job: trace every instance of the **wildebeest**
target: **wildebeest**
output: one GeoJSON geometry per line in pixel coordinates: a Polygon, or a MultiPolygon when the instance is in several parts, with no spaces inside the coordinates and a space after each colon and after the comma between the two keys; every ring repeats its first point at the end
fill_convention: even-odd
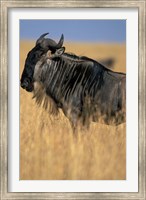
{"type": "Polygon", "coordinates": [[[118,125],[126,121],[126,74],[122,73],[117,73],[104,67],[103,65],[92,59],[84,56],[80,57],[73,54],[65,53],[65,47],[63,46],[64,36],[62,35],[59,42],[57,44],[54,40],[44,37],[49,33],[45,33],[37,40],[34,48],[28,53],[21,79],[21,87],[25,89],[29,92],[33,91],[35,100],[40,106],[42,103],[45,109],[49,108],[51,113],[57,113],[61,108],[65,115],[70,121],[74,130],[79,124],[88,128],[91,121],[104,123],[110,125],[118,125]]]}

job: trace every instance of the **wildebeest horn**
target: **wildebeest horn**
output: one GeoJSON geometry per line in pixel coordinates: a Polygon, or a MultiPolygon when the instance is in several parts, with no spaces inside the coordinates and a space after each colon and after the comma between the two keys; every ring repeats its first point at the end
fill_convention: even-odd
{"type": "Polygon", "coordinates": [[[62,34],[60,39],[56,47],[58,49],[62,47],[64,40],[64,35],[62,34]]]}
{"type": "Polygon", "coordinates": [[[44,37],[48,34],[50,33],[45,33],[41,35],[36,42],[36,45],[40,43],[44,40],[44,37]]]}
{"type": "Polygon", "coordinates": [[[49,33],[44,33],[46,34],[41,35],[39,39],[37,40],[36,44],[40,44],[41,47],[45,49],[48,49],[53,50],[58,49],[62,47],[64,41],[64,37],[63,34],[62,34],[60,39],[58,43],[57,43],[53,40],[49,38],[45,38],[43,37],[49,33]]]}

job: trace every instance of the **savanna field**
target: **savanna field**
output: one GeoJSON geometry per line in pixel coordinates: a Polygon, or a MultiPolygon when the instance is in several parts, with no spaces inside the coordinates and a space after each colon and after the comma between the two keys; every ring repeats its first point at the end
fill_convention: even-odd
{"type": "MultiPolygon", "coordinates": [[[[27,92],[20,87],[20,179],[23,180],[122,180],[126,179],[126,124],[123,124],[116,127],[95,123],[91,123],[89,131],[83,132],[79,132],[77,141],[73,136],[72,130],[69,122],[62,112],[57,116],[52,116],[41,108],[37,106],[34,99],[32,99],[33,94],[27,92]]],[[[66,48],[66,52],[71,52],[81,56],[87,56],[96,60],[103,60],[107,58],[113,58],[114,62],[112,70],[119,72],[126,72],[126,48],[125,44],[112,44],[78,43],[68,42],[63,44],[66,48]]],[[[26,41],[20,41],[20,78],[22,73],[26,56],[28,52],[35,44],[34,42],[26,41]]]]}

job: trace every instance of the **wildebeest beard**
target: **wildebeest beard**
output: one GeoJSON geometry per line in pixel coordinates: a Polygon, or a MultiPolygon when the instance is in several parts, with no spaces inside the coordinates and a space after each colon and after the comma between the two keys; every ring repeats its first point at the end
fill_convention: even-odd
{"type": "Polygon", "coordinates": [[[26,59],[24,68],[20,82],[21,82],[21,86],[24,90],[25,89],[27,90],[25,91],[32,92],[34,88],[33,76],[36,63],[39,61],[43,54],[44,56],[47,51],[46,49],[41,48],[39,44],[35,46],[28,54],[26,59]]]}

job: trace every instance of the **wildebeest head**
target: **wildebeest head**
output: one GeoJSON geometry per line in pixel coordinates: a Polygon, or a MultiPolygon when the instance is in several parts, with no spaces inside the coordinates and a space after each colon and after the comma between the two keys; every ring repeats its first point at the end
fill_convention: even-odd
{"type": "Polygon", "coordinates": [[[32,92],[33,90],[33,79],[34,69],[36,64],[40,59],[43,55],[44,55],[50,50],[53,56],[53,53],[55,56],[55,52],[57,52],[62,46],[64,41],[64,37],[63,34],[62,34],[60,39],[58,43],[57,43],[53,40],[49,38],[43,38],[49,33],[44,33],[46,34],[41,35],[36,42],[36,44],[34,48],[30,50],[28,54],[26,59],[24,69],[21,78],[20,83],[21,81],[21,86],[22,88],[27,90],[28,92],[32,92]]]}

